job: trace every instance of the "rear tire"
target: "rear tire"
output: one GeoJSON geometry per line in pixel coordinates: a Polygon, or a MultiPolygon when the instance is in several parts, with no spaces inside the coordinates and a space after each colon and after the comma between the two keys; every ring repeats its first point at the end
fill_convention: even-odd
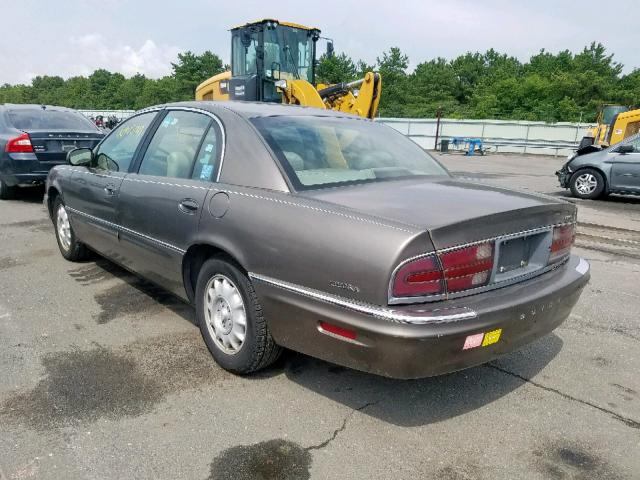
{"type": "Polygon", "coordinates": [[[0,200],[7,200],[15,198],[16,188],[17,187],[11,187],[5,183],[1,178],[0,181],[0,200]]]}
{"type": "Polygon", "coordinates": [[[570,179],[569,186],[573,196],[583,199],[596,199],[604,194],[606,185],[603,175],[595,169],[585,168],[575,172],[570,179]]]}
{"type": "Polygon", "coordinates": [[[60,197],[57,197],[53,203],[53,220],[57,242],[62,256],[67,260],[74,262],[85,260],[89,256],[88,251],[85,245],[78,241],[69,220],[66,208],[60,197]]]}
{"type": "Polygon", "coordinates": [[[273,363],[280,355],[282,348],[275,343],[270,333],[256,294],[248,277],[234,263],[215,257],[208,260],[202,265],[198,277],[195,296],[197,321],[204,340],[213,357],[222,368],[236,374],[248,374],[264,368],[273,363]]]}

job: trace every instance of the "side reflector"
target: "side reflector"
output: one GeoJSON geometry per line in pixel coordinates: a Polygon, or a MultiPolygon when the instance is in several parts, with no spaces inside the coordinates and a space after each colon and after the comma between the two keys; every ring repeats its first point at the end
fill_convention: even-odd
{"type": "Polygon", "coordinates": [[[347,329],[325,322],[320,322],[319,326],[323,331],[331,333],[351,340],[354,340],[358,337],[355,331],[347,329]]]}

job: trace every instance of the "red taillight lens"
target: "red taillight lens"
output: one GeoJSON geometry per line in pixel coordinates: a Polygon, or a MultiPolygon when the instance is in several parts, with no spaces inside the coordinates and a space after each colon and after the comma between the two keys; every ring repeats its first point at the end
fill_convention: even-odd
{"type": "Polygon", "coordinates": [[[550,249],[549,264],[556,263],[566,258],[570,253],[571,247],[574,241],[575,235],[575,227],[572,223],[571,225],[566,225],[554,227],[552,243],[550,249]]]}
{"type": "Polygon", "coordinates": [[[26,133],[24,133],[19,136],[11,139],[6,143],[5,148],[5,152],[12,153],[29,153],[33,152],[33,148],[30,139],[29,135],[26,133]]]}
{"type": "Polygon", "coordinates": [[[446,288],[448,292],[455,292],[480,287],[486,285],[489,281],[493,267],[494,251],[494,242],[488,242],[440,254],[440,258],[444,271],[444,275],[446,283],[446,288]]]}
{"type": "Polygon", "coordinates": [[[407,263],[400,267],[396,273],[393,284],[392,293],[394,297],[402,297],[421,296],[438,294],[443,292],[442,272],[435,256],[431,255],[414,260],[407,263]]]}

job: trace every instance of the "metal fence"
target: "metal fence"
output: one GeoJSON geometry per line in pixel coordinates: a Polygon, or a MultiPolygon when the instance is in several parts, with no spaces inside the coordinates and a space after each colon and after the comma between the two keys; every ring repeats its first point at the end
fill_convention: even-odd
{"type": "MultiPolygon", "coordinates": [[[[441,139],[450,140],[454,138],[474,138],[481,139],[485,148],[492,152],[557,155],[567,155],[574,151],[587,129],[594,125],[562,122],[552,123],[525,121],[475,120],[441,119],[438,143],[441,139]]],[[[435,149],[437,119],[381,118],[377,120],[394,128],[412,139],[424,148],[430,150],[435,149]]]]}
{"type": "MultiPolygon", "coordinates": [[[[553,155],[567,155],[574,151],[587,129],[593,126],[589,124],[579,124],[563,122],[553,123],[526,121],[476,120],[440,119],[439,144],[441,139],[450,140],[454,138],[474,138],[481,139],[485,148],[492,152],[553,155]]],[[[431,150],[435,149],[437,119],[380,118],[376,120],[391,126],[409,137],[425,149],[431,150]]],[[[105,119],[114,114],[120,121],[132,114],[135,110],[79,110],[88,117],[102,115],[105,119]]]]}

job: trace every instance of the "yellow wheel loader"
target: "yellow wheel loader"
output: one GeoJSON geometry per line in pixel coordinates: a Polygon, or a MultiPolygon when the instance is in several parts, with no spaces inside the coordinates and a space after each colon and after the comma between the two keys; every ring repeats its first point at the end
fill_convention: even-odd
{"type": "Polygon", "coordinates": [[[598,114],[597,119],[597,124],[594,128],[590,129],[580,143],[579,150],[593,151],[601,148],[605,148],[616,144],[630,136],[640,132],[640,109],[632,109],[628,106],[614,105],[604,105],[598,114]]]}
{"type": "MultiPolygon", "coordinates": [[[[373,119],[377,113],[381,91],[381,78],[378,73],[367,72],[363,78],[355,81],[331,85],[315,84],[316,45],[320,37],[320,29],[271,19],[270,18],[231,28],[231,70],[214,76],[203,82],[196,89],[196,100],[237,100],[287,103],[341,111],[373,119]]],[[[333,43],[327,42],[327,55],[333,55],[333,43]]]]}

